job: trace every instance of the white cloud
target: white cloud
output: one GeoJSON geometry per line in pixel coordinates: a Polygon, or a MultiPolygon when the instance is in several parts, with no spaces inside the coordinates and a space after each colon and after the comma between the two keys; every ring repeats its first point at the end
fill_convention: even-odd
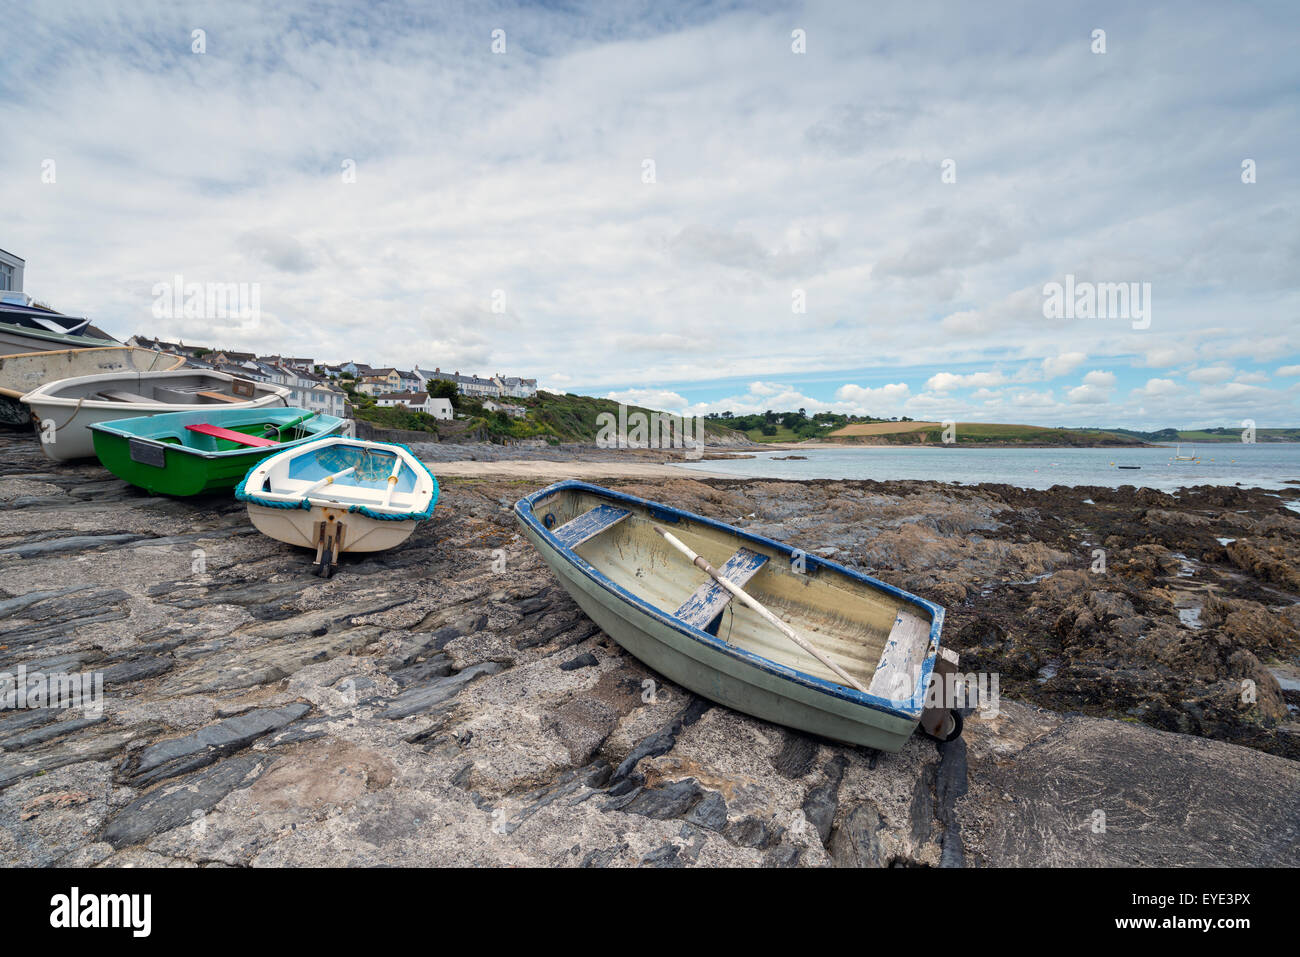
{"type": "Polygon", "coordinates": [[[607,393],[604,397],[623,404],[643,407],[658,411],[666,411],[680,414],[688,404],[687,400],[678,393],[666,390],[630,389],[607,393]]]}
{"type": "Polygon", "coordinates": [[[924,386],[925,391],[948,392],[958,388],[971,387],[978,387],[985,388],[1004,384],[1008,381],[1001,372],[980,372],[968,374],[956,374],[944,372],[936,374],[928,379],[924,386]]]}
{"type": "MultiPolygon", "coordinates": [[[[6,20],[0,122],[32,147],[0,150],[0,208],[6,209],[4,247],[28,259],[27,290],[122,337],[139,331],[218,346],[539,377],[547,386],[597,394],[637,390],[664,403],[702,394],[699,383],[761,383],[709,406],[840,408],[893,415],[909,401],[980,412],[990,396],[957,401],[958,389],[999,389],[1003,370],[1018,388],[1072,376],[1086,363],[1120,370],[1128,363],[1180,380],[1183,367],[1257,361],[1300,363],[1294,245],[1284,227],[1300,200],[1296,183],[1277,179],[1252,204],[1214,187],[1224,144],[1196,136],[1196,129],[1237,129],[1237,104],[1250,100],[1259,116],[1294,116],[1300,95],[1289,79],[1291,37],[1230,9],[1204,3],[1191,15],[1161,7],[1126,27],[1125,44],[1146,56],[1140,97],[1131,71],[1105,70],[1080,87],[1078,53],[1057,32],[993,15],[1003,43],[971,43],[990,29],[987,11],[969,6],[933,24],[909,5],[810,4],[799,16],[818,48],[807,57],[776,56],[791,28],[785,11],[729,5],[501,5],[510,53],[493,57],[479,15],[445,3],[409,15],[400,5],[373,5],[345,18],[316,17],[302,0],[266,6],[235,0],[205,13],[210,53],[190,54],[189,24],[157,0],[128,4],[37,4],[6,20]],[[1044,319],[1042,284],[1065,276],[1151,280],[1159,301],[1150,330],[1136,331],[1127,322],[1044,319]],[[259,282],[263,320],[245,324],[151,320],[151,286],[180,272],[190,281],[259,282]],[[1225,35],[1248,47],[1263,72],[1185,72],[1182,63],[1217,57],[1225,35]],[[894,383],[827,399],[860,369],[882,370],[894,383]],[[1078,137],[1078,129],[1101,129],[1162,147],[1115,152],[1112,137],[1078,137]],[[40,185],[36,147],[58,161],[58,184],[40,185]],[[939,160],[958,158],[958,185],[940,183],[939,160]],[[1069,182],[1089,203],[1061,203],[1058,183],[1069,182]],[[644,158],[656,160],[657,182],[641,182],[644,158]],[[339,176],[346,159],[356,160],[356,182],[339,176]],[[819,387],[772,385],[804,375],[819,387]],[[1008,109],[1033,123],[1006,124],[1008,109]],[[797,290],[808,311],[792,313],[797,290]]],[[[1294,424],[1294,397],[1275,387],[1239,398],[1186,395],[1176,412],[1198,416],[1275,415],[1294,424]]],[[[1056,423],[1100,411],[1060,400],[1057,393],[1006,390],[1002,402],[1056,423]]],[[[1241,148],[1276,157],[1297,155],[1296,124],[1259,122],[1240,132],[1241,148]]],[[[1143,405],[1117,404],[1105,412],[1121,425],[1143,405]]],[[[1111,387],[1084,381],[1082,399],[1111,387]]]]}
{"type": "Polygon", "coordinates": [[[1042,362],[1043,375],[1048,379],[1056,378],[1068,374],[1073,371],[1087,359],[1087,354],[1080,352],[1067,352],[1054,357],[1045,358],[1042,362]]]}
{"type": "Polygon", "coordinates": [[[1284,377],[1289,377],[1300,376],[1300,365],[1288,365],[1278,368],[1276,371],[1276,375],[1284,377]]]}
{"type": "Polygon", "coordinates": [[[836,398],[847,402],[858,403],[878,401],[896,402],[907,398],[910,393],[909,387],[903,382],[889,384],[879,387],[864,387],[854,384],[845,384],[836,391],[836,398]]]}
{"type": "Polygon", "coordinates": [[[1202,384],[1215,384],[1229,380],[1236,374],[1236,370],[1228,366],[1219,365],[1194,369],[1186,373],[1187,378],[1202,384]]]}
{"type": "Polygon", "coordinates": [[[1182,391],[1182,387],[1177,384],[1174,380],[1166,378],[1149,378],[1144,386],[1133,391],[1144,396],[1153,397],[1170,396],[1182,391]]]}
{"type": "Polygon", "coordinates": [[[1081,385],[1069,390],[1066,394],[1067,401],[1072,404],[1102,404],[1109,401],[1116,381],[1116,376],[1111,372],[1099,370],[1093,370],[1084,376],[1081,385]]]}

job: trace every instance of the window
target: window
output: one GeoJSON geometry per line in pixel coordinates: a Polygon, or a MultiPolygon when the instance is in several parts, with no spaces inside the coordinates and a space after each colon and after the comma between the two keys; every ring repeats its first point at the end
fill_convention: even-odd
{"type": "Polygon", "coordinates": [[[14,268],[10,265],[6,263],[0,263],[0,290],[12,290],[14,287],[14,268]]]}

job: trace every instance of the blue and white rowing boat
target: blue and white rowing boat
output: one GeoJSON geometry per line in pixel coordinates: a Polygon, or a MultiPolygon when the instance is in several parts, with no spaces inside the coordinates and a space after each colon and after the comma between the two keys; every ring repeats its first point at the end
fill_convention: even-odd
{"type": "Polygon", "coordinates": [[[331,437],[272,455],[253,467],[236,489],[236,498],[247,503],[249,518],[262,533],[289,544],[316,549],[315,573],[329,578],[342,552],[368,552],[391,548],[407,540],[421,521],[431,518],[440,490],[432,473],[404,446],[339,437],[331,437]]]}

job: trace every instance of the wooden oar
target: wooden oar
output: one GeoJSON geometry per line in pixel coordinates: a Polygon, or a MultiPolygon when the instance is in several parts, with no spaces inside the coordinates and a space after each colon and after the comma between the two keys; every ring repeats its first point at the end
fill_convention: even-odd
{"type": "Polygon", "coordinates": [[[864,693],[869,693],[862,685],[837,665],[826,657],[749,594],[721,575],[707,561],[662,527],[655,525],[654,530],[680,552],[732,594],[777,628],[789,639],[829,668],[847,684],[864,693]]]}

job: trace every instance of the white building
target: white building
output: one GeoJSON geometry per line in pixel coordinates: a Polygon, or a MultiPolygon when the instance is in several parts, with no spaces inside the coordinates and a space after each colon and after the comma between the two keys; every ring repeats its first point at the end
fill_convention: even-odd
{"type": "Polygon", "coordinates": [[[498,373],[493,380],[498,386],[499,394],[504,397],[529,398],[535,395],[537,391],[537,379],[526,379],[512,376],[508,377],[498,373]]]}
{"type": "Polygon", "coordinates": [[[245,377],[286,387],[291,391],[287,400],[290,405],[341,418],[345,418],[347,394],[330,383],[326,377],[285,365],[268,363],[252,359],[230,368],[221,370],[245,377]]]}
{"type": "Polygon", "coordinates": [[[25,260],[12,254],[0,249],[0,292],[11,291],[23,291],[23,276],[25,268],[25,260]]]}
{"type": "Polygon", "coordinates": [[[513,418],[525,418],[526,412],[524,407],[508,403],[503,403],[489,399],[482,402],[482,406],[486,411],[493,412],[502,411],[513,418]]]}
{"type": "Polygon", "coordinates": [[[495,380],[483,378],[474,375],[464,376],[457,371],[453,373],[444,373],[436,367],[431,373],[424,370],[416,370],[426,384],[430,380],[443,380],[455,383],[459,392],[476,398],[499,397],[501,393],[501,387],[495,380]]]}
{"type": "Polygon", "coordinates": [[[376,397],[376,405],[384,407],[393,407],[402,406],[412,411],[429,413],[439,420],[451,421],[454,415],[450,400],[446,398],[434,398],[426,392],[409,392],[384,394],[376,397]]]}

